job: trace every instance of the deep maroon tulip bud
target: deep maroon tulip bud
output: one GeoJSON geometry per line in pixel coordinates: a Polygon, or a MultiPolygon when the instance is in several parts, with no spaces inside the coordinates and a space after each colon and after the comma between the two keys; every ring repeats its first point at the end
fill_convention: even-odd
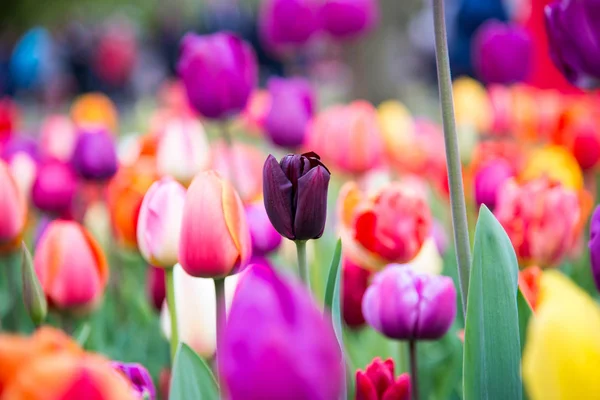
{"type": "Polygon", "coordinates": [[[476,173],[474,183],[474,194],[476,203],[478,207],[484,203],[492,212],[496,206],[497,196],[503,183],[515,175],[515,171],[508,161],[501,159],[497,159],[489,162],[476,173]]]}
{"type": "Polygon", "coordinates": [[[281,243],[282,239],[280,234],[275,229],[271,223],[267,214],[263,202],[252,204],[246,207],[246,214],[251,238],[253,259],[256,257],[261,257],[275,251],[281,243]]]}
{"type": "Polygon", "coordinates": [[[526,79],[531,71],[533,44],[528,32],[523,28],[515,24],[507,24],[493,20],[483,24],[475,34],[473,51],[474,57],[474,67],[479,78],[486,83],[508,84],[522,81],[526,79]]]}
{"type": "Polygon", "coordinates": [[[166,296],[165,276],[165,272],[164,268],[161,268],[152,266],[148,266],[147,289],[148,293],[148,297],[151,303],[157,311],[160,311],[166,296]]]}
{"type": "Polygon", "coordinates": [[[371,275],[369,271],[353,263],[347,256],[343,261],[342,268],[343,279],[342,280],[343,285],[341,293],[342,297],[342,312],[345,323],[352,328],[361,328],[365,323],[365,319],[362,312],[362,302],[364,294],[368,286],[369,279],[371,275]]]}
{"type": "Polygon", "coordinates": [[[150,375],[146,368],[140,364],[134,363],[130,363],[112,362],[113,367],[126,378],[129,380],[137,396],[141,399],[145,399],[154,400],[156,397],[156,390],[154,384],[150,375]]]}
{"type": "Polygon", "coordinates": [[[588,246],[590,254],[590,260],[592,272],[596,286],[600,292],[600,205],[595,210],[592,217],[590,225],[590,236],[588,246]]]}
{"type": "Polygon", "coordinates": [[[394,361],[390,358],[384,362],[378,356],[367,367],[365,371],[357,370],[356,375],[356,400],[410,400],[411,396],[411,387],[410,376],[406,373],[402,374],[396,380],[394,376],[394,361]]]}
{"type": "Polygon", "coordinates": [[[326,0],[321,8],[320,12],[323,28],[331,35],[337,38],[342,39],[354,37],[367,32],[373,28],[379,22],[379,7],[378,0],[326,0]]]}
{"type": "Polygon", "coordinates": [[[315,108],[315,97],[311,87],[307,80],[299,78],[287,79],[273,78],[269,80],[268,89],[272,99],[272,105],[266,117],[265,124],[265,128],[271,141],[275,144],[282,147],[293,148],[299,147],[303,144],[307,125],[314,114],[315,108]]]}
{"type": "Polygon", "coordinates": [[[225,118],[244,109],[251,93],[257,83],[258,75],[258,69],[255,55],[250,45],[231,33],[222,32],[217,34],[199,36],[194,34],[186,34],[181,43],[181,54],[177,68],[180,76],[184,83],[190,104],[201,114],[208,118],[217,119],[225,118]]]}
{"type": "Polygon", "coordinates": [[[398,340],[433,340],[441,338],[450,327],[456,315],[456,292],[452,279],[444,276],[435,276],[419,273],[406,265],[392,264],[376,275],[364,296],[362,307],[366,321],[375,329],[387,337],[398,340]]]}
{"type": "Polygon", "coordinates": [[[312,152],[299,155],[288,154],[278,162],[271,154],[266,160],[263,171],[263,192],[266,211],[272,224],[281,235],[291,240],[305,240],[321,238],[325,227],[327,207],[327,195],[330,173],[317,154],[312,152]]]}
{"type": "Polygon", "coordinates": [[[559,0],[546,6],[545,10],[546,22],[546,29],[548,37],[551,57],[555,65],[571,83],[586,89],[598,87],[600,83],[600,23],[600,7],[597,0],[559,0]]]}
{"type": "Polygon", "coordinates": [[[68,164],[55,160],[48,160],[39,166],[37,174],[32,187],[32,200],[34,205],[41,210],[53,214],[63,216],[69,213],[71,209],[77,186],[77,177],[68,164]]]}
{"type": "Polygon", "coordinates": [[[112,178],[117,171],[118,165],[116,150],[113,138],[110,133],[104,130],[96,132],[83,132],[79,134],[71,160],[74,169],[82,179],[97,181],[103,181],[112,178]]]}

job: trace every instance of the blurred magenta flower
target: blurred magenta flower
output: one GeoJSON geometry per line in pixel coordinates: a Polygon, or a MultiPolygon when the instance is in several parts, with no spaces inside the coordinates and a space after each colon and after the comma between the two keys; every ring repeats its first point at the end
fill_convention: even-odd
{"type": "Polygon", "coordinates": [[[302,78],[293,78],[289,79],[275,78],[271,78],[268,83],[268,88],[271,99],[271,106],[265,120],[265,128],[269,139],[275,144],[282,147],[291,148],[296,148],[303,145],[307,126],[314,113],[316,107],[314,94],[309,82],[302,78]]]}
{"type": "Polygon", "coordinates": [[[160,311],[162,307],[164,301],[166,297],[165,274],[165,270],[159,267],[155,267],[150,265],[147,270],[147,291],[150,302],[154,309],[160,311]]]}
{"type": "Polygon", "coordinates": [[[593,277],[597,288],[600,292],[600,205],[595,210],[592,217],[590,224],[590,234],[588,246],[589,250],[591,268],[593,277]]]}
{"type": "Polygon", "coordinates": [[[291,240],[305,240],[321,238],[325,226],[327,210],[327,194],[330,177],[330,172],[316,153],[311,152],[300,155],[288,154],[279,162],[270,154],[264,165],[263,176],[263,191],[265,208],[273,227],[283,236],[291,240]]]}
{"type": "Polygon", "coordinates": [[[319,18],[319,1],[315,0],[263,0],[261,4],[258,21],[261,40],[266,47],[276,51],[282,47],[301,45],[308,41],[313,34],[318,31],[320,27],[319,18]]]}
{"type": "Polygon", "coordinates": [[[152,265],[167,268],[173,267],[178,261],[178,254],[186,190],[181,184],[169,177],[165,177],[151,185],[145,195],[140,208],[137,225],[137,241],[140,254],[152,265]]]}
{"type": "Polygon", "coordinates": [[[199,173],[192,182],[187,193],[183,209],[183,220],[179,248],[179,261],[186,272],[194,277],[213,278],[222,278],[234,273],[245,266],[252,253],[250,234],[243,205],[239,196],[228,180],[223,179],[213,170],[199,173]]]}
{"type": "Polygon", "coordinates": [[[70,165],[57,160],[50,159],[41,163],[32,187],[32,200],[34,205],[39,209],[45,212],[62,216],[70,213],[77,187],[77,178],[70,165]]]}
{"type": "Polygon", "coordinates": [[[599,86],[600,76],[600,23],[600,6],[596,0],[558,0],[546,6],[545,10],[546,24],[546,30],[548,37],[551,58],[556,66],[570,82],[582,88],[593,88],[599,86]]]}
{"type": "Polygon", "coordinates": [[[515,24],[507,24],[494,20],[490,20],[482,25],[475,34],[473,46],[474,67],[479,78],[486,83],[508,84],[522,81],[528,78],[533,60],[533,43],[527,31],[523,28],[515,24]]]}
{"type": "Polygon", "coordinates": [[[24,231],[27,218],[27,204],[23,195],[20,191],[10,171],[8,165],[0,159],[0,253],[17,249],[20,245],[21,238],[24,231]]]}
{"type": "Polygon", "coordinates": [[[277,232],[271,223],[268,216],[263,202],[256,202],[246,207],[246,215],[248,222],[252,244],[252,249],[253,259],[257,256],[264,256],[276,250],[281,243],[282,239],[281,235],[277,232]]]}
{"type": "Polygon", "coordinates": [[[380,14],[378,0],[326,0],[321,7],[320,12],[323,28],[332,36],[340,39],[351,38],[367,32],[374,28],[379,21],[380,14]]]}
{"type": "Polygon", "coordinates": [[[395,378],[395,367],[393,359],[390,358],[383,362],[378,356],[367,367],[365,371],[359,370],[356,371],[356,400],[411,400],[411,387],[410,376],[406,373],[402,374],[397,378],[395,378]]]}
{"type": "Polygon", "coordinates": [[[304,287],[296,283],[289,282],[277,276],[272,270],[259,266],[251,266],[240,279],[217,357],[220,374],[229,400],[285,399],[292,394],[295,400],[324,400],[339,399],[342,390],[344,370],[343,358],[331,324],[304,287]],[[248,328],[252,326],[252,335],[248,334],[248,328]]]}
{"type": "Polygon", "coordinates": [[[440,255],[444,255],[448,248],[449,244],[449,238],[444,224],[437,220],[434,220],[432,227],[432,232],[431,237],[432,235],[437,250],[440,255]]]}
{"type": "Polygon", "coordinates": [[[352,328],[361,328],[365,323],[365,319],[362,312],[362,302],[364,294],[368,286],[371,273],[369,270],[365,269],[354,263],[347,257],[342,261],[342,288],[341,292],[342,300],[342,315],[346,324],[352,328]]]}
{"type": "Polygon", "coordinates": [[[114,361],[112,363],[113,368],[125,377],[130,383],[133,388],[136,395],[141,399],[155,400],[156,396],[156,391],[155,386],[149,373],[143,365],[136,363],[125,363],[114,361]]]}
{"type": "Polygon", "coordinates": [[[498,194],[504,182],[515,175],[514,169],[508,161],[499,158],[488,162],[480,169],[476,172],[474,182],[474,191],[475,201],[478,207],[484,203],[491,211],[495,208],[498,194]]]}
{"type": "Polygon", "coordinates": [[[79,134],[76,143],[71,160],[74,169],[82,179],[97,181],[104,181],[113,177],[117,171],[118,167],[118,163],[115,144],[112,135],[104,129],[98,129],[94,130],[89,129],[79,134]]]}
{"type": "Polygon", "coordinates": [[[360,100],[347,105],[339,105],[331,107],[320,113],[312,120],[307,129],[307,147],[321,155],[324,161],[333,168],[351,174],[362,174],[381,164],[384,159],[384,144],[376,109],[368,102],[360,100]]]}
{"type": "Polygon", "coordinates": [[[190,103],[199,113],[208,118],[215,119],[225,118],[244,109],[249,97],[257,83],[258,68],[255,55],[250,45],[231,33],[222,32],[209,35],[200,36],[190,33],[183,38],[181,44],[181,54],[177,68],[179,76],[183,80],[190,103]]]}
{"type": "Polygon", "coordinates": [[[434,276],[426,274],[421,274],[406,266],[393,264],[375,275],[372,283],[367,290],[364,296],[362,306],[366,321],[375,329],[389,338],[400,340],[433,340],[441,338],[449,329],[456,315],[456,291],[452,279],[444,276],[434,276]]]}

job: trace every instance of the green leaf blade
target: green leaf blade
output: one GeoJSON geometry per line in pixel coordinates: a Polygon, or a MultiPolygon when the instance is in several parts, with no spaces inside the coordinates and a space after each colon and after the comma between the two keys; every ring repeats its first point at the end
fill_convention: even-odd
{"type": "Polygon", "coordinates": [[[180,343],[177,352],[175,359],[169,396],[171,400],[219,400],[219,389],[213,374],[208,366],[203,359],[198,356],[189,346],[184,343],[180,343]]]}

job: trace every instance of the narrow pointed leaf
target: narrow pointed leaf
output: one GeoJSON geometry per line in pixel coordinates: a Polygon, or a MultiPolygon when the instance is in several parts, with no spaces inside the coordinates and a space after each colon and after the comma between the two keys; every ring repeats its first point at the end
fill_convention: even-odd
{"type": "Polygon", "coordinates": [[[84,347],[91,333],[91,327],[89,323],[84,323],[79,327],[73,335],[73,337],[76,341],[81,347],[84,347]]]}
{"type": "Polygon", "coordinates": [[[337,284],[339,287],[339,273],[340,267],[342,246],[341,239],[338,239],[333,256],[330,267],[326,287],[324,302],[326,309],[331,310],[335,296],[335,289],[337,284]]]}
{"type": "Polygon", "coordinates": [[[46,298],[33,266],[32,256],[24,242],[23,242],[21,247],[22,255],[21,269],[23,289],[22,291],[24,303],[27,311],[31,319],[36,326],[42,325],[47,315],[47,303],[46,298]]]}
{"type": "Polygon", "coordinates": [[[521,351],[519,329],[519,318],[517,302],[518,274],[517,260],[511,243],[505,231],[490,211],[484,205],[480,210],[475,235],[474,251],[469,288],[465,335],[463,371],[464,400],[507,399],[518,400],[522,399],[522,384],[520,376],[521,351]]]}
{"type": "Polygon", "coordinates": [[[215,379],[210,369],[203,359],[198,356],[189,346],[184,343],[180,343],[175,359],[169,396],[171,400],[219,400],[219,390],[215,379]]]}

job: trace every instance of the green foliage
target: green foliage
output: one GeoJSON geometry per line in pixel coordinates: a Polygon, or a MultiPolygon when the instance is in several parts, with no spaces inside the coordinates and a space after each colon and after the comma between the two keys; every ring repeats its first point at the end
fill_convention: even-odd
{"type": "Polygon", "coordinates": [[[190,347],[183,343],[180,343],[175,359],[172,376],[169,398],[171,400],[219,400],[219,390],[213,374],[208,366],[190,347]]]}

